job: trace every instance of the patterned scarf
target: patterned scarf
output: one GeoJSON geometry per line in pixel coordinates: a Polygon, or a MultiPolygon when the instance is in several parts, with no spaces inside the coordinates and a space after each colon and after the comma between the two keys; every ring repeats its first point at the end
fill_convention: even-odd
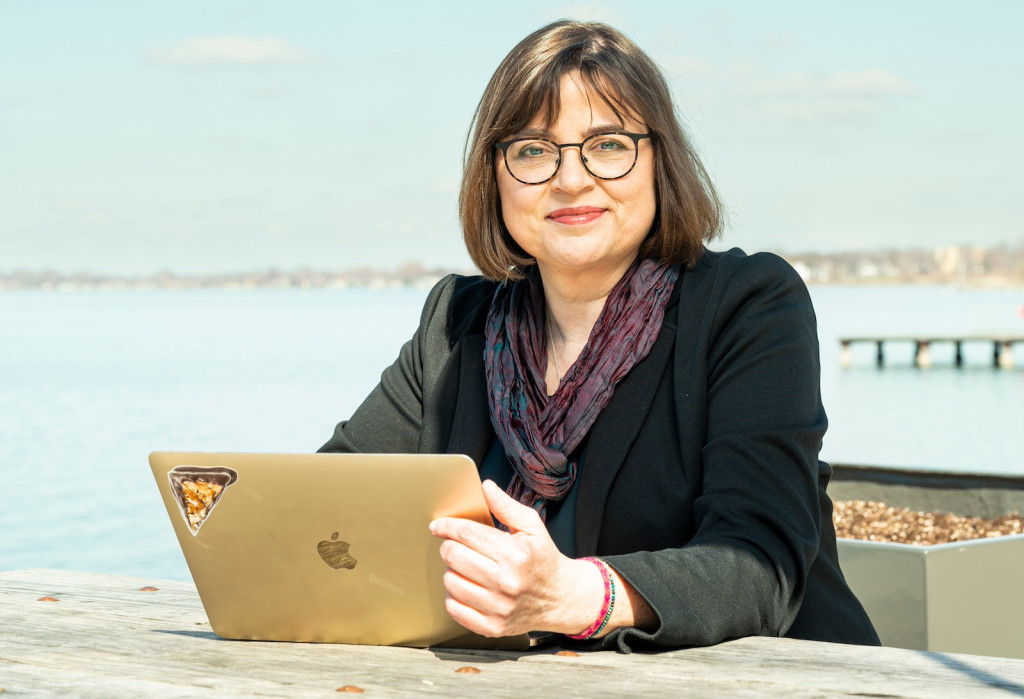
{"type": "Polygon", "coordinates": [[[669,297],[679,274],[679,265],[664,265],[651,260],[636,261],[613,288],[581,354],[566,373],[553,396],[546,395],[547,346],[543,289],[538,276],[499,286],[492,299],[486,323],[485,369],[489,390],[489,411],[491,422],[515,471],[507,492],[511,497],[537,510],[545,520],[547,500],[562,500],[575,483],[577,468],[575,452],[610,399],[617,383],[648,354],[660,331],[669,297]]]}

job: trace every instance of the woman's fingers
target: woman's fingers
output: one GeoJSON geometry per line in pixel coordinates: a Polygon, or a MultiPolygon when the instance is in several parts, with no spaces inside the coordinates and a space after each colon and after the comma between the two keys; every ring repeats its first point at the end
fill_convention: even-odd
{"type": "Polygon", "coordinates": [[[452,569],[445,571],[443,579],[445,588],[449,596],[464,605],[477,611],[483,615],[507,618],[514,610],[515,606],[514,599],[496,592],[489,588],[484,586],[452,569]]]}
{"type": "Polygon", "coordinates": [[[475,551],[480,552],[484,555],[499,548],[503,538],[507,538],[508,534],[490,526],[466,519],[453,517],[443,517],[431,522],[429,526],[430,531],[435,537],[458,542],[475,551]]]}
{"type": "Polygon", "coordinates": [[[449,567],[444,574],[443,579],[446,594],[446,609],[453,619],[469,630],[488,636],[508,635],[519,632],[510,628],[518,603],[518,590],[510,595],[497,580],[501,579],[502,575],[493,562],[471,551],[458,542],[446,541],[442,545],[442,555],[449,567]],[[474,559],[486,561],[481,568],[477,568],[473,563],[474,559]]]}
{"type": "Polygon", "coordinates": [[[448,567],[463,576],[481,585],[486,585],[501,573],[500,564],[493,558],[494,552],[481,552],[459,541],[452,539],[448,539],[442,542],[440,549],[441,558],[448,567]]]}
{"type": "Polygon", "coordinates": [[[483,484],[483,493],[489,509],[496,519],[506,525],[511,532],[521,531],[529,533],[538,533],[546,530],[536,510],[520,503],[508,495],[491,480],[485,480],[483,484]]]}
{"type": "Polygon", "coordinates": [[[451,617],[467,628],[486,635],[505,635],[543,626],[548,623],[561,598],[573,585],[563,585],[565,558],[558,551],[537,512],[511,498],[491,481],[484,481],[483,488],[486,504],[495,517],[510,529],[506,532],[462,518],[440,518],[430,523],[430,533],[442,539],[441,555],[448,568],[443,579],[448,596],[446,604],[451,617]]]}
{"type": "Polygon", "coordinates": [[[500,624],[496,623],[495,617],[483,613],[471,606],[465,604],[449,594],[445,599],[446,610],[451,618],[465,628],[473,632],[484,636],[493,637],[515,635],[515,632],[509,632],[500,624]]]}

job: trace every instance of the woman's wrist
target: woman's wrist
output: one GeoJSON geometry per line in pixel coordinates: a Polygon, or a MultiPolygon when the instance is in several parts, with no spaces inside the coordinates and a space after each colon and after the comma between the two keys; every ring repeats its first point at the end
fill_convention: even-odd
{"type": "Polygon", "coordinates": [[[599,611],[593,621],[581,632],[567,635],[570,639],[581,640],[586,640],[597,637],[605,630],[614,612],[616,597],[616,584],[614,571],[604,562],[596,558],[588,557],[579,560],[591,563],[596,567],[602,578],[603,600],[599,611]]]}
{"type": "Polygon", "coordinates": [[[580,604],[566,610],[573,621],[569,624],[570,630],[562,632],[569,638],[579,636],[589,630],[601,614],[604,624],[588,638],[593,639],[602,638],[618,628],[631,627],[653,632],[658,626],[658,617],[641,595],[605,561],[597,559],[607,572],[610,585],[614,585],[615,593],[614,605],[609,604],[606,611],[604,605],[605,592],[602,572],[590,559],[576,559],[573,563],[579,566],[579,582],[580,604]],[[608,618],[605,622],[602,615],[607,611],[608,618]]]}

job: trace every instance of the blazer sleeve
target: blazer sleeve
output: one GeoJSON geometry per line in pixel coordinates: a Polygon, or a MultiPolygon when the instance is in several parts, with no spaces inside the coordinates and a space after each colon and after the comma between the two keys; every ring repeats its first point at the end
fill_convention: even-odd
{"type": "Polygon", "coordinates": [[[383,372],[379,383],[348,420],[338,423],[332,437],[317,451],[324,452],[356,452],[411,453],[418,451],[424,420],[424,399],[446,358],[448,351],[448,307],[458,279],[458,275],[449,275],[436,284],[429,294],[421,314],[419,325],[412,338],[402,348],[396,361],[383,372]]]}
{"type": "Polygon", "coordinates": [[[706,376],[706,394],[678,395],[681,377],[675,376],[679,412],[706,410],[704,434],[678,434],[677,440],[703,439],[698,453],[684,446],[681,451],[700,459],[701,491],[691,505],[696,535],[680,548],[605,557],[608,563],[645,598],[660,619],[657,630],[619,629],[604,639],[602,645],[627,652],[632,645],[702,646],[749,635],[783,636],[799,610],[810,568],[818,552],[821,518],[818,501],[818,455],[827,423],[820,398],[818,341],[812,304],[803,282],[789,265],[774,255],[727,255],[719,263],[705,309],[685,308],[682,313],[703,313],[695,367],[706,376]]]}

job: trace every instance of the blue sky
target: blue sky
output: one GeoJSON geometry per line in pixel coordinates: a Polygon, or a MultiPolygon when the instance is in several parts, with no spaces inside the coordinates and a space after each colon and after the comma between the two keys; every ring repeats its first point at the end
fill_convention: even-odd
{"type": "Polygon", "coordinates": [[[167,2],[0,0],[0,273],[20,269],[146,274],[164,269],[184,273],[299,268],[394,267],[411,260],[458,269],[469,267],[455,219],[462,148],[473,110],[488,77],[506,52],[528,32],[560,16],[607,21],[626,32],[666,70],[685,123],[726,202],[731,226],[716,246],[789,252],[960,244],[1024,244],[1024,2],[863,1],[858,3],[790,2],[519,2],[514,4],[216,0],[167,2]]]}

